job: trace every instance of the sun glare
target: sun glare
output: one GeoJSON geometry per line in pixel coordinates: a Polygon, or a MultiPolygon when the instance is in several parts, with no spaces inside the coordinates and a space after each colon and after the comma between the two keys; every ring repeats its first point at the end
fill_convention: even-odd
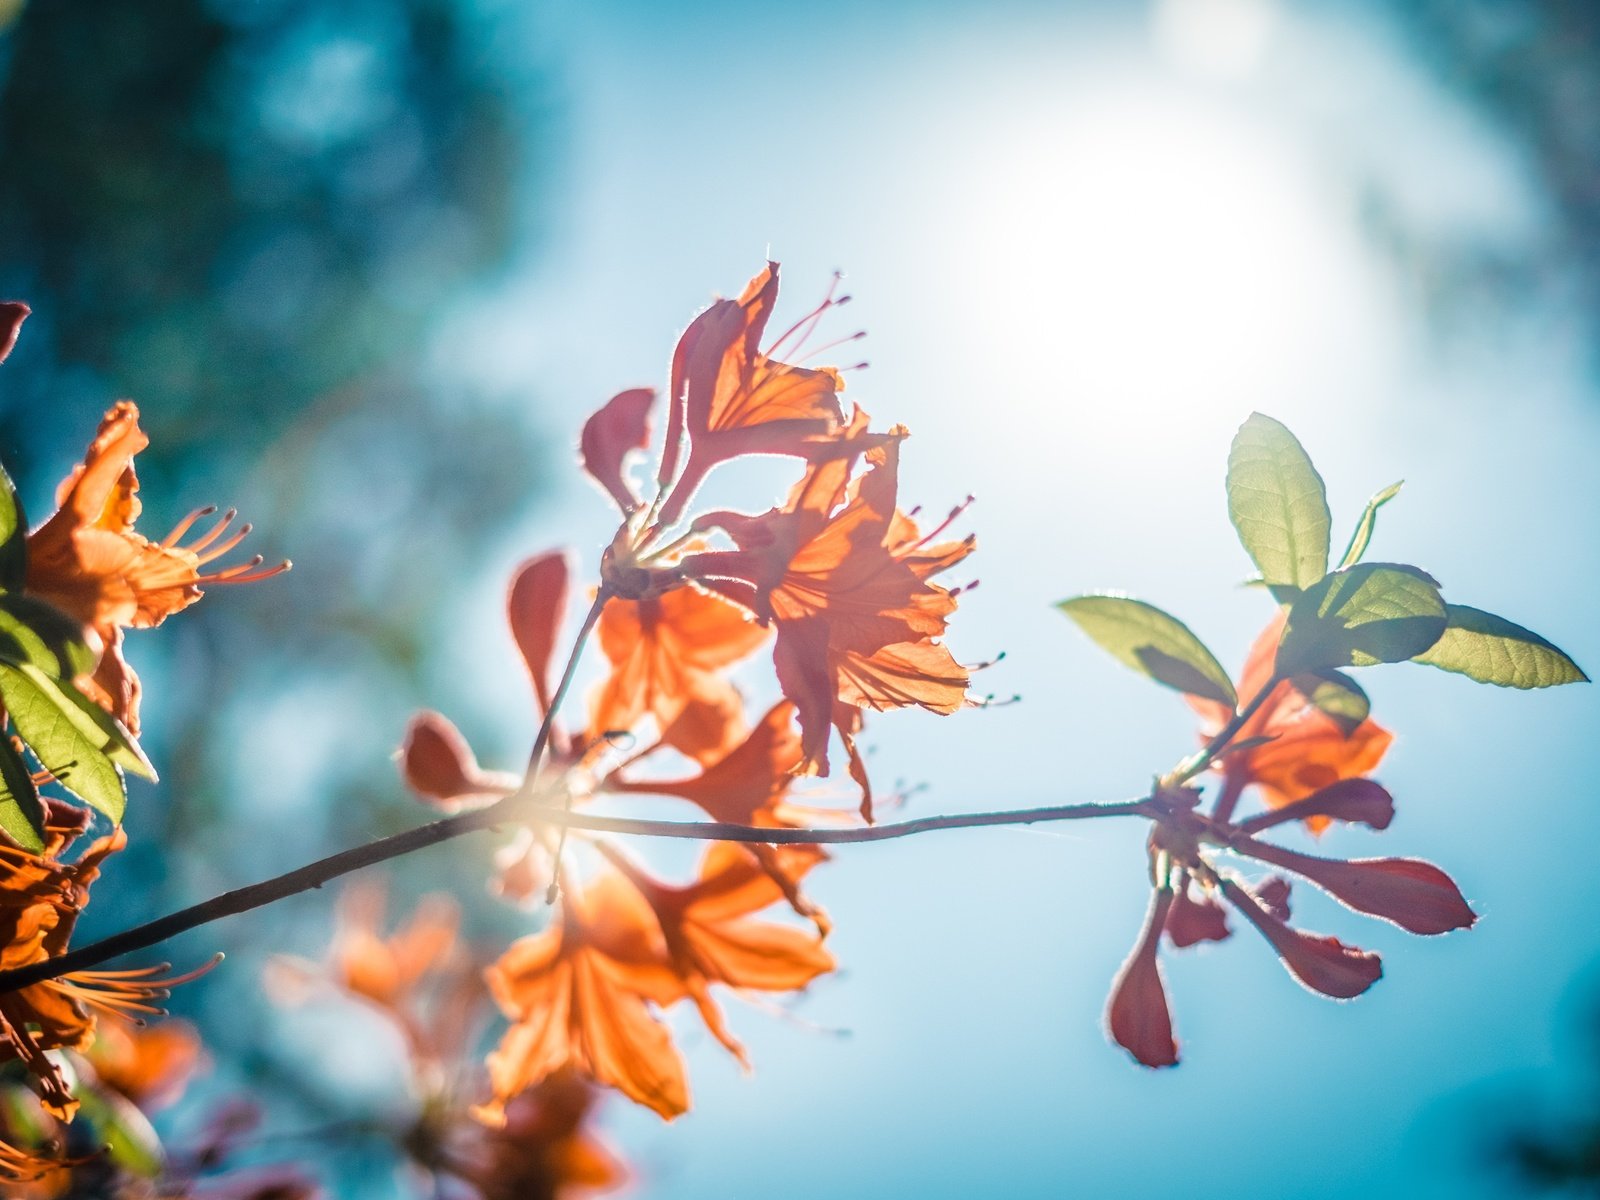
{"type": "Polygon", "coordinates": [[[1009,143],[995,146],[973,203],[985,216],[971,265],[981,294],[1005,301],[984,306],[993,319],[984,333],[1014,346],[1025,340],[1046,349],[1049,378],[1035,396],[1070,403],[1080,418],[1118,433],[1137,426],[1148,436],[1202,427],[1283,392],[1324,322],[1339,257],[1336,219],[1319,208],[1299,162],[1264,128],[1225,107],[1151,84],[1081,89],[1009,143]]]}

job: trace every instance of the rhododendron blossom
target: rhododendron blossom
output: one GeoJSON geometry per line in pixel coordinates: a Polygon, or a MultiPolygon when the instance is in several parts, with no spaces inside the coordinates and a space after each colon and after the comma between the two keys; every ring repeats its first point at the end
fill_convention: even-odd
{"type": "MultiPolygon", "coordinates": [[[[1393,738],[1348,670],[1409,661],[1507,687],[1547,687],[1587,678],[1558,647],[1499,616],[1445,601],[1439,580],[1409,564],[1362,561],[1388,487],[1372,498],[1336,563],[1323,480],[1285,426],[1256,413],[1238,430],[1228,456],[1228,515],[1277,610],[1235,680],[1190,628],[1151,603],[1104,591],[1063,600],[1058,607],[1122,664],[1184,697],[1201,719],[1200,743],[1135,798],[877,823],[864,743],[878,714],[912,707],[943,716],[988,703],[968,695],[974,670],[945,641],[968,584],[951,578],[976,548],[975,536],[953,533],[972,497],[933,522],[902,500],[900,466],[911,432],[840,401],[847,368],[811,362],[857,333],[808,351],[804,344],[848,297],[826,297],[773,338],[780,269],[770,262],[735,299],[717,299],[689,321],[665,367],[666,385],[618,391],[574,431],[578,460],[604,496],[587,578],[579,549],[538,552],[513,568],[504,612],[533,703],[510,706],[532,743],[522,761],[495,765],[444,713],[423,709],[407,723],[396,757],[401,778],[431,819],[81,947],[68,946],[101,868],[141,830],[123,825],[126,771],[155,776],[138,743],[140,683],[122,655],[125,630],[156,628],[215,584],[261,581],[288,566],[214,566],[250,532],[229,512],[196,535],[197,509],[158,542],[141,535],[135,457],[148,444],[132,402],[113,405],[45,521],[29,533],[9,474],[0,482],[0,1066],[0,1185],[28,1200],[84,1195],[313,1197],[316,1184],[284,1167],[206,1177],[261,1113],[250,1100],[219,1108],[186,1154],[166,1152],[143,1114],[175,1098],[207,1056],[197,1029],[177,1022],[141,1028],[174,983],[160,968],[95,969],[123,953],[439,842],[476,832],[452,868],[510,905],[497,944],[477,944],[456,898],[428,894],[391,924],[381,883],[345,890],[324,959],[275,958],[265,981],[285,1004],[332,993],[390,1031],[397,1090],[356,1124],[389,1143],[417,1187],[466,1200],[550,1199],[624,1184],[630,1173],[589,1127],[598,1100],[612,1090],[670,1121],[691,1107],[689,1068],[668,1021],[690,1015],[740,1067],[753,1068],[730,997],[777,1009],[837,977],[831,919],[809,894],[834,847],[933,830],[1123,816],[1147,822],[1137,865],[1152,885],[1142,926],[1110,989],[1104,1020],[1111,1040],[1145,1067],[1174,1067],[1181,1057],[1161,956],[1254,929],[1294,981],[1323,998],[1355,999],[1384,975],[1379,955],[1295,920],[1296,884],[1315,887],[1347,909],[1426,937],[1471,928],[1478,916],[1447,872],[1417,856],[1331,857],[1306,840],[1336,823],[1376,833],[1392,826],[1397,803],[1373,777],[1393,738]],[[727,491],[766,472],[753,502],[702,496],[718,465],[738,460],[750,470],[717,473],[727,491]],[[650,853],[654,838],[705,843],[675,874],[650,853]]],[[[9,356],[29,308],[0,303],[0,362],[9,356]]]]}
{"type": "Polygon", "coordinates": [[[107,412],[82,462],[62,484],[57,495],[58,510],[28,536],[27,590],[79,620],[100,641],[101,658],[91,677],[79,685],[136,735],[139,731],[139,680],[121,653],[124,628],[148,629],[201,598],[204,586],[255,582],[288,570],[288,561],[266,568],[260,555],[233,567],[205,569],[239,545],[250,531],[249,524],[230,531],[236,514],[230,509],[199,536],[184,544],[189,529],[216,509],[201,509],[189,514],[160,542],[152,542],[134,530],[141,508],[133,457],[148,445],[135,405],[123,400],[107,412]]]}

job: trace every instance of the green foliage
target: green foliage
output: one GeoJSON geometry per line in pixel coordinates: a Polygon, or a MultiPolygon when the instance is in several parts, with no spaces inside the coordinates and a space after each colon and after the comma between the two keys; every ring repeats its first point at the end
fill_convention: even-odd
{"type": "Polygon", "coordinates": [[[0,737],[0,829],[24,849],[37,853],[43,850],[43,809],[37,789],[27,765],[7,738],[0,737]]]}
{"type": "Polygon", "coordinates": [[[1587,676],[1563,651],[1535,633],[1495,615],[1468,606],[1447,605],[1447,628],[1433,646],[1415,656],[1415,661],[1464,675],[1478,682],[1521,689],[1533,689],[1589,680],[1587,676]]]}
{"type": "Polygon", "coordinates": [[[1291,605],[1276,660],[1276,673],[1284,678],[1339,667],[1403,661],[1428,651],[1445,631],[1448,615],[1436,581],[1418,568],[1397,564],[1359,564],[1332,572],[1307,590],[1291,605]]]}
{"type": "Polygon", "coordinates": [[[0,664],[0,696],[21,738],[62,785],[113,821],[120,823],[125,806],[124,780],[106,751],[114,748],[125,757],[130,752],[125,732],[119,748],[117,736],[93,715],[101,711],[66,684],[51,678],[32,665],[0,664]]]}
{"type": "Polygon", "coordinates": [[[75,1093],[80,1102],[81,1114],[94,1128],[99,1141],[112,1163],[129,1173],[143,1179],[154,1179],[161,1175],[166,1163],[159,1138],[145,1115],[128,1099],[105,1088],[85,1087],[75,1093]]]}
{"type": "Polygon", "coordinates": [[[0,595],[0,661],[33,665],[53,679],[66,680],[94,670],[97,657],[84,640],[81,626],[65,614],[46,603],[22,594],[0,595]]]}
{"type": "Polygon", "coordinates": [[[1378,509],[1397,496],[1403,485],[1403,481],[1397,481],[1372,496],[1369,500],[1353,532],[1349,543],[1339,563],[1340,568],[1347,567],[1359,562],[1369,545],[1375,526],[1378,509]]]}
{"type": "Polygon", "coordinates": [[[26,540],[27,522],[9,474],[0,465],[0,590],[8,592],[20,590],[24,583],[27,561],[26,540]]]}
{"type": "Polygon", "coordinates": [[[1370,702],[1364,690],[1344,673],[1332,670],[1324,670],[1294,676],[1290,681],[1292,686],[1311,704],[1339,724],[1348,736],[1370,715],[1370,702]]]}
{"type": "MultiPolygon", "coordinates": [[[[1270,588],[1288,587],[1302,590],[1317,582],[1327,572],[1331,523],[1323,481],[1297,439],[1282,423],[1255,412],[1241,427],[1233,440],[1228,461],[1227,486],[1230,516],[1243,545],[1260,571],[1262,581],[1270,588]]],[[[1280,594],[1280,602],[1293,597],[1280,594]]]]}
{"type": "Polygon", "coordinates": [[[1126,596],[1102,594],[1076,597],[1058,603],[1057,607],[1075,622],[1092,640],[1131,668],[1174,690],[1237,707],[1237,695],[1227,674],[1204,644],[1180,621],[1155,606],[1126,596]]]}

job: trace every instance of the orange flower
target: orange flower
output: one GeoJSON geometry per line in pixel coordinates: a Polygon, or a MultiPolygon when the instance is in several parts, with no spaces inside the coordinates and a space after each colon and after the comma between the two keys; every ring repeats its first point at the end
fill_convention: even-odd
{"type": "Polygon", "coordinates": [[[393,1024],[404,1040],[417,1084],[425,1091],[433,1089],[472,1037],[473,1011],[486,999],[477,966],[458,944],[459,908],[450,896],[436,893],[421,897],[409,918],[390,934],[383,933],[387,893],[380,883],[349,886],[339,897],[336,932],[325,970],[291,957],[274,960],[268,978],[284,1001],[298,1001],[305,986],[325,977],[341,991],[373,1007],[393,1024]]]}
{"type": "MultiPolygon", "coordinates": [[[[149,1002],[177,980],[152,980],[155,970],[76,972],[23,987],[0,997],[0,1060],[17,1059],[33,1078],[47,1112],[69,1122],[78,1106],[60,1066],[45,1052],[57,1049],[87,1050],[94,1038],[95,1011],[159,1013],[149,1002]]],[[[45,856],[0,845],[0,861],[7,869],[0,885],[0,970],[10,970],[64,954],[78,916],[87,903],[89,889],[104,859],[124,846],[127,838],[120,828],[93,843],[74,863],[61,863],[57,857],[85,828],[87,813],[51,802],[47,808],[45,856]],[[37,895],[41,880],[52,881],[56,890],[41,897],[37,895]]]]}
{"type": "Polygon", "coordinates": [[[248,524],[228,535],[234,515],[231,511],[207,532],[186,546],[179,543],[196,520],[216,510],[201,509],[185,518],[160,542],[149,541],[133,529],[141,508],[133,459],[149,442],[138,423],[138,409],[124,400],[107,412],[83,462],[58,489],[58,510],[28,537],[27,590],[71,615],[95,633],[104,648],[100,662],[91,678],[78,681],[85,691],[137,735],[139,680],[121,654],[122,629],[152,627],[200,598],[203,585],[251,582],[288,570],[288,562],[262,569],[260,556],[245,563],[211,572],[202,569],[237,546],[250,530],[248,524]]]}
{"type": "Polygon", "coordinates": [[[512,1024],[487,1060],[493,1099],[477,1111],[490,1124],[504,1123],[507,1103],[517,1094],[564,1069],[615,1088],[669,1120],[688,1109],[688,1090],[683,1066],[666,1028],[653,1015],[650,1007],[667,1005],[684,995],[684,987],[671,968],[659,925],[642,895],[620,875],[607,873],[585,887],[581,897],[564,887],[560,917],[543,932],[517,940],[485,974],[492,994],[512,1024]]]}
{"type": "MultiPolygon", "coordinates": [[[[31,1185],[21,1193],[31,1200],[35,1197],[43,1198],[63,1195],[70,1180],[70,1165],[57,1157],[32,1153],[0,1141],[0,1181],[8,1184],[31,1185]]],[[[0,349],[4,349],[4,343],[0,340],[0,349]]]]}
{"type": "MultiPolygon", "coordinates": [[[[739,549],[690,555],[682,570],[740,601],[777,626],[774,660],[783,693],[795,703],[802,736],[802,756],[794,769],[800,774],[827,774],[829,726],[838,729],[851,761],[851,774],[863,783],[863,812],[870,817],[870,793],[854,742],[861,710],[916,706],[947,715],[963,705],[969,674],[937,640],[956,606],[956,594],[927,580],[961,561],[976,547],[974,538],[934,544],[944,525],[926,536],[896,505],[898,447],[905,431],[898,428],[866,450],[869,470],[852,480],[853,453],[814,463],[783,507],[755,517],[717,512],[697,523],[725,528],[739,549]]],[[[859,435],[867,419],[859,413],[850,434],[859,435]]]]}
{"type": "MultiPolygon", "coordinates": [[[[659,922],[672,968],[712,1034],[747,1070],[750,1064],[743,1047],[729,1032],[709,989],[712,983],[745,990],[777,992],[797,990],[836,967],[833,958],[821,947],[821,938],[777,923],[752,919],[752,915],[784,899],[784,890],[744,845],[716,841],[706,852],[697,881],[685,887],[671,887],[653,879],[614,852],[607,854],[647,899],[659,922]]],[[[779,856],[781,874],[796,880],[825,857],[818,846],[767,847],[779,856]]]]}
{"type": "Polygon", "coordinates": [[[740,744],[691,778],[633,780],[614,772],[601,782],[602,791],[677,796],[698,806],[715,820],[733,824],[788,824],[778,818],[777,807],[794,780],[790,770],[801,754],[800,740],[793,727],[794,705],[786,700],[774,706],[740,744]]]}
{"type": "Polygon", "coordinates": [[[120,1094],[147,1113],[175,1103],[204,1060],[199,1034],[189,1022],[171,1019],[151,1025],[140,1025],[121,1017],[102,1019],[97,1025],[95,1038],[86,1055],[99,1081],[120,1094]]]}
{"type": "Polygon", "coordinates": [[[833,368],[810,369],[783,363],[772,357],[791,337],[801,341],[824,310],[843,302],[830,297],[763,351],[759,347],[777,298],[779,267],[771,263],[748,284],[738,301],[718,300],[693,321],[676,346],[672,362],[668,423],[658,479],[664,484],[676,481],[658,516],[663,527],[673,526],[705,476],[719,462],[744,454],[772,454],[806,457],[814,440],[831,437],[844,422],[837,395],[844,385],[833,368]],[[680,446],[686,434],[690,445],[681,475],[676,475],[680,446]]]}
{"type": "Polygon", "coordinates": [[[490,1129],[474,1124],[469,1132],[473,1135],[467,1147],[454,1153],[443,1169],[471,1185],[482,1200],[560,1200],[578,1193],[616,1189],[627,1181],[627,1171],[612,1151],[584,1128],[596,1098],[595,1088],[572,1071],[555,1072],[536,1087],[520,1094],[506,1105],[504,1126],[490,1129]]]}
{"type": "MultiPolygon", "coordinates": [[[[633,780],[614,772],[601,782],[601,791],[677,796],[694,804],[718,821],[734,824],[783,826],[795,823],[779,808],[793,781],[791,769],[800,756],[800,740],[793,726],[794,705],[784,700],[769,711],[741,744],[692,778],[633,780]]],[[[818,847],[804,847],[810,854],[800,859],[779,847],[751,843],[747,848],[798,914],[816,922],[823,933],[829,931],[826,915],[799,891],[800,875],[827,855],[818,847]]]]}
{"type": "Polygon", "coordinates": [[[613,669],[592,700],[590,726],[595,737],[612,730],[630,730],[645,712],[654,716],[662,740],[703,764],[723,756],[744,734],[742,705],[733,684],[717,672],[753,652],[769,634],[744,609],[711,592],[687,584],[659,596],[636,600],[613,597],[606,602],[597,627],[598,641],[613,669]]]}
{"type": "MultiPolygon", "coordinates": [[[[1272,740],[1224,755],[1221,764],[1225,794],[1238,795],[1246,786],[1258,786],[1267,805],[1276,808],[1294,803],[1338,781],[1360,777],[1375,769],[1392,741],[1392,734],[1369,718],[1348,732],[1335,720],[1312,705],[1291,681],[1283,681],[1240,729],[1235,740],[1243,744],[1253,738],[1268,737],[1272,740]]],[[[1281,609],[1253,644],[1237,690],[1242,704],[1248,704],[1271,678],[1276,651],[1287,613],[1281,609]]],[[[1190,695],[1189,703],[1202,717],[1202,739],[1213,736],[1234,715],[1224,704],[1190,695]]],[[[1317,833],[1327,826],[1327,816],[1308,817],[1307,825],[1317,833]]]]}

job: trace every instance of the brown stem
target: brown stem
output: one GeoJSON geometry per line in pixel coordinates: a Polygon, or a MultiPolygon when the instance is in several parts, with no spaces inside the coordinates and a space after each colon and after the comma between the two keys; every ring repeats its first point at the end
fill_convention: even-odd
{"type": "MultiPolygon", "coordinates": [[[[577,635],[549,709],[537,735],[523,783],[512,800],[526,801],[534,795],[542,765],[541,759],[549,738],[555,715],[570,687],[584,647],[600,616],[609,595],[607,588],[603,583],[597,590],[594,600],[577,635]]],[[[555,868],[547,895],[547,903],[553,903],[559,892],[560,864],[567,838],[567,827],[563,826],[553,854],[555,868]]],[[[570,811],[572,793],[568,789],[563,798],[563,811],[570,811]]]]}
{"type": "Polygon", "coordinates": [[[593,602],[579,630],[557,686],[536,735],[523,781],[514,797],[526,798],[532,794],[540,772],[542,759],[550,739],[556,715],[571,685],[583,650],[609,596],[608,590],[603,584],[597,591],[593,602]]]}
{"type": "Polygon", "coordinates": [[[928,817],[875,826],[836,828],[757,827],[717,822],[683,822],[600,816],[544,807],[508,809],[509,799],[483,809],[456,815],[339,853],[262,882],[231,891],[57,957],[0,972],[0,995],[52,978],[93,967],[124,954],[153,946],[182,932],[316,888],[340,876],[472,832],[522,820],[591,832],[696,840],[776,844],[841,844],[890,840],[936,830],[1015,825],[1115,816],[1157,817],[1162,813],[1146,799],[928,817]]]}
{"type": "Polygon", "coordinates": [[[1182,784],[1204,771],[1219,755],[1240,731],[1248,720],[1254,715],[1281,681],[1281,677],[1274,674],[1246,705],[1236,713],[1207,744],[1199,754],[1186,762],[1182,769],[1176,774],[1175,782],[1182,784]]]}

